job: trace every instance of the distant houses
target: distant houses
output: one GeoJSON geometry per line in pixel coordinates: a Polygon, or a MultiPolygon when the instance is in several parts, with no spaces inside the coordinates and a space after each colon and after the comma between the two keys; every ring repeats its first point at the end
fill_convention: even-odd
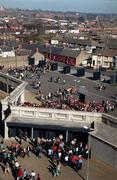
{"type": "Polygon", "coordinates": [[[92,56],[92,62],[91,66],[95,68],[103,67],[106,68],[117,68],[117,50],[111,49],[103,49],[101,50],[97,50],[92,56]]]}
{"type": "Polygon", "coordinates": [[[4,58],[9,57],[15,57],[15,53],[13,49],[14,48],[12,48],[8,46],[0,46],[0,57],[4,58]]]}

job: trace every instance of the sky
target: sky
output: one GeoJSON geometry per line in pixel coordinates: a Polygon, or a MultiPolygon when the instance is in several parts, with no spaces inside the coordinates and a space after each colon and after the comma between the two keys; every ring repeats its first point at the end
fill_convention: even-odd
{"type": "Polygon", "coordinates": [[[15,8],[32,9],[40,9],[45,10],[62,11],[69,11],[84,12],[101,13],[117,13],[117,0],[0,0],[0,5],[3,5],[8,8],[15,8]]]}

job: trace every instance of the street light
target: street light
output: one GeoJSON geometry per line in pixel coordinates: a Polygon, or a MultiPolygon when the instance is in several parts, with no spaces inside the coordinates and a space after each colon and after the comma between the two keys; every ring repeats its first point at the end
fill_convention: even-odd
{"type": "Polygon", "coordinates": [[[50,44],[50,47],[49,51],[50,49],[49,56],[49,61],[51,61],[52,55],[52,46],[50,44]]]}
{"type": "MultiPolygon", "coordinates": [[[[89,165],[90,161],[89,163],[90,156],[90,152],[91,144],[91,139],[90,132],[87,134],[89,135],[88,138],[88,154],[87,165],[87,169],[86,180],[89,180],[89,167],[90,163],[89,165]]],[[[84,129],[89,131],[92,130],[92,129],[87,126],[83,126],[84,129]]]]}
{"type": "Polygon", "coordinates": [[[76,84],[77,80],[75,78],[74,83],[74,88],[76,92],[76,84]]]}
{"type": "Polygon", "coordinates": [[[89,132],[88,141],[88,155],[87,168],[87,173],[86,180],[89,180],[89,164],[90,166],[89,161],[90,156],[89,158],[90,153],[89,150],[90,152],[91,140],[90,134],[89,132]]]}

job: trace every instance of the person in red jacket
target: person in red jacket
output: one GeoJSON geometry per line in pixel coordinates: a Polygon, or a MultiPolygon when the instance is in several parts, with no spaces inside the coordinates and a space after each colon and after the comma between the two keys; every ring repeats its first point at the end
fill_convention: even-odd
{"type": "Polygon", "coordinates": [[[23,171],[21,167],[22,166],[19,166],[17,174],[17,180],[18,180],[22,179],[23,175],[23,171]]]}
{"type": "Polygon", "coordinates": [[[36,180],[41,180],[41,178],[39,174],[38,172],[36,180]]]}

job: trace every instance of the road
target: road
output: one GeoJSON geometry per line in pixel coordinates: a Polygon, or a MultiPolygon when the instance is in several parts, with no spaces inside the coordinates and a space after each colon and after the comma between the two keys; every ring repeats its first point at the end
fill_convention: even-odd
{"type": "Polygon", "coordinates": [[[44,95],[48,95],[49,92],[55,92],[59,90],[57,89],[64,89],[72,87],[73,88],[77,87],[75,88],[78,90],[80,86],[85,86],[87,91],[86,96],[86,101],[96,100],[96,101],[100,102],[103,100],[113,101],[116,93],[117,93],[117,89],[108,84],[106,84],[106,90],[102,90],[102,91],[97,90],[97,89],[99,82],[91,80],[91,79],[84,77],[79,78],[79,77],[69,74],[64,74],[57,71],[52,71],[50,72],[46,72],[46,73],[41,75],[40,79],[36,77],[31,78],[31,73],[28,73],[28,78],[25,79],[29,84],[27,87],[28,90],[35,94],[38,90],[33,88],[31,85],[30,85],[32,81],[40,81],[41,83],[41,88],[44,95]],[[50,82],[50,77],[54,77],[52,78],[55,79],[58,77],[60,77],[60,83],[50,82]],[[64,86],[63,81],[64,79],[66,82],[66,84],[64,86]],[[74,81],[75,79],[76,81],[76,82],[74,81]]]}

